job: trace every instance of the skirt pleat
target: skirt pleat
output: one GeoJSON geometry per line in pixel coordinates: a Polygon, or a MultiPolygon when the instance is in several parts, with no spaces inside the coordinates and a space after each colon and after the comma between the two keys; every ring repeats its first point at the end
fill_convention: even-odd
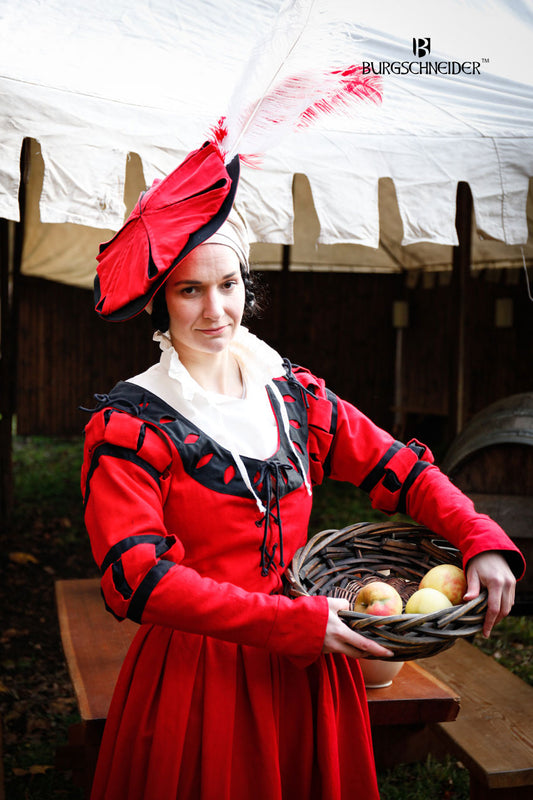
{"type": "Polygon", "coordinates": [[[373,764],[372,743],[364,687],[358,663],[342,656],[324,655],[304,670],[289,659],[258,648],[243,646],[157,626],[140,626],[123,666],[109,711],[90,800],[375,800],[379,799],[373,764]]]}

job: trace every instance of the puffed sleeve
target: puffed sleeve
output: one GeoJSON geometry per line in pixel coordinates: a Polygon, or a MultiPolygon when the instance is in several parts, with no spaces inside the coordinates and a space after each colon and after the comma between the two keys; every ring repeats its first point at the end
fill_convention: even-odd
{"type": "Polygon", "coordinates": [[[297,369],[294,374],[304,387],[307,399],[309,426],[309,454],[312,479],[318,483],[326,476],[342,481],[349,481],[369,494],[373,507],[389,514],[404,513],[454,544],[462,553],[465,567],[470,559],[481,552],[496,550],[504,555],[517,578],[522,577],[525,567],[523,556],[501,527],[486,515],[477,513],[472,502],[435,466],[433,456],[428,448],[416,440],[403,444],[375,424],[356,408],[329,391],[322,380],[315,377],[305,370],[297,369]]]}
{"type": "Polygon", "coordinates": [[[140,623],[153,623],[189,632],[204,634],[229,641],[261,647],[290,657],[302,666],[315,660],[321,652],[328,616],[328,605],[325,597],[314,597],[291,599],[282,595],[248,591],[230,583],[220,583],[183,564],[184,548],[179,538],[169,534],[165,527],[163,508],[172,477],[172,462],[179,456],[163,433],[140,419],[112,409],[103,409],[94,415],[86,430],[82,485],[85,507],[85,520],[94,556],[102,574],[101,585],[107,608],[119,619],[128,617],[140,623]]]}

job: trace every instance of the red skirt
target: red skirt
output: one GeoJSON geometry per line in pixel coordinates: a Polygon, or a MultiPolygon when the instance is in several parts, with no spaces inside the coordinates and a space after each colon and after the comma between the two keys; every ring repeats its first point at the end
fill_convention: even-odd
{"type": "Polygon", "coordinates": [[[341,656],[324,655],[304,670],[289,660],[255,647],[243,646],[157,626],[142,625],[130,649],[116,686],[103,738],[91,800],[255,800],[377,800],[378,795],[365,691],[358,663],[341,656]]]}

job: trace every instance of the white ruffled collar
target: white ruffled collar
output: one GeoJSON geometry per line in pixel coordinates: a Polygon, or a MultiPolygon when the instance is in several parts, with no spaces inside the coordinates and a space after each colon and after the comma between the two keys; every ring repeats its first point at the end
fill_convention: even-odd
{"type": "MultiPolygon", "coordinates": [[[[230,351],[238,361],[247,391],[256,386],[264,387],[267,383],[283,374],[283,362],[281,356],[265,342],[249,332],[244,326],[240,326],[229,346],[230,351]]],[[[234,399],[204,389],[190,374],[181,361],[177,352],[174,348],[168,331],[164,333],[156,331],[153,336],[154,341],[158,342],[162,352],[160,363],[171,379],[179,383],[183,397],[186,401],[191,401],[195,398],[201,398],[208,403],[230,401],[234,399]]]]}
{"type": "MultiPolygon", "coordinates": [[[[273,380],[282,376],[284,372],[282,357],[265,342],[249,332],[245,327],[240,326],[229,346],[230,351],[238,361],[246,388],[246,397],[264,392],[264,387],[268,384],[277,396],[280,412],[280,421],[284,429],[309,495],[311,494],[311,489],[302,460],[290,436],[290,424],[283,399],[273,380]]],[[[177,352],[173,347],[168,330],[165,334],[157,330],[153,337],[159,343],[162,353],[160,361],[161,368],[167,372],[170,379],[178,383],[183,398],[189,406],[188,416],[193,420],[208,407],[217,413],[222,410],[221,406],[225,403],[235,402],[235,398],[207,391],[195,381],[180,360],[177,352]]],[[[262,501],[252,484],[241,457],[235,448],[229,444],[229,448],[241,477],[255,500],[260,513],[266,512],[262,501]]]]}

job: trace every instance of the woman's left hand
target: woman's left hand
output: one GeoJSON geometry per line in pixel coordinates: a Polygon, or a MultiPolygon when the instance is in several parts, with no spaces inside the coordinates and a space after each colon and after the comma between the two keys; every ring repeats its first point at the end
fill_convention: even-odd
{"type": "Polygon", "coordinates": [[[467,602],[475,598],[479,595],[482,585],[488,590],[488,605],[483,628],[483,635],[488,638],[494,625],[510,613],[514,601],[516,580],[504,557],[496,551],[489,551],[475,556],[469,561],[467,569],[467,590],[462,601],[467,602]]]}

